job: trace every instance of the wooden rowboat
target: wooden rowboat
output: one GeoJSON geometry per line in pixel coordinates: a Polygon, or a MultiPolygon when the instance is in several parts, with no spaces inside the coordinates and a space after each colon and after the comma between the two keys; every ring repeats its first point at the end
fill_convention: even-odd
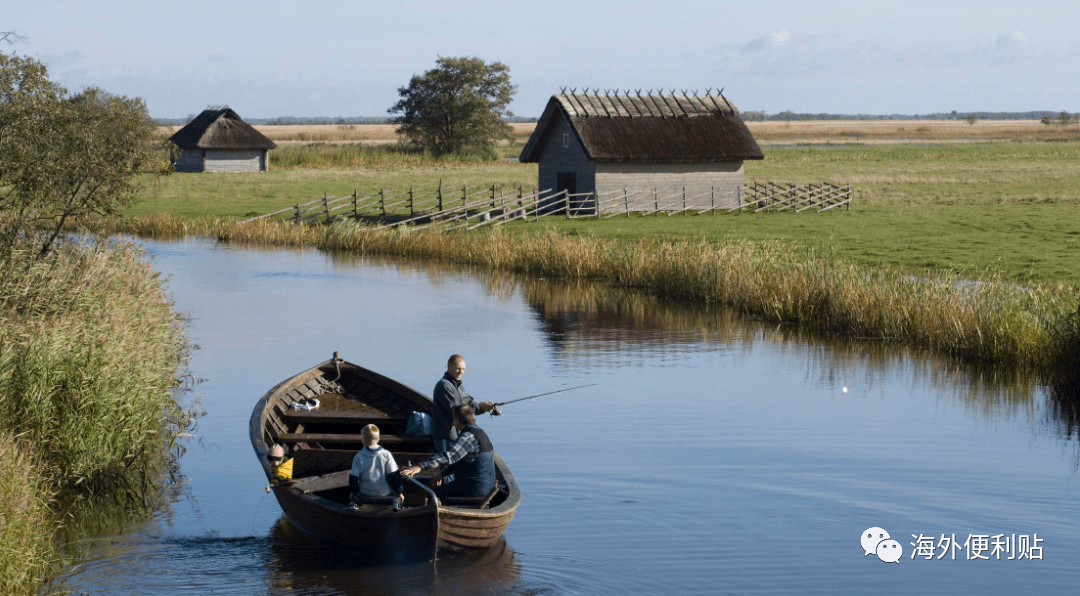
{"type": "Polygon", "coordinates": [[[337,352],[332,359],[289,378],[275,386],[257,402],[250,420],[250,441],[269,481],[272,470],[265,456],[273,445],[281,445],[293,463],[293,480],[269,485],[286,516],[297,529],[316,540],[339,547],[369,552],[383,562],[401,562],[435,558],[438,549],[458,550],[488,547],[497,542],[512,519],[521,499],[521,491],[505,462],[495,453],[497,490],[481,499],[437,499],[431,490],[419,482],[406,483],[405,508],[393,513],[389,504],[351,506],[349,500],[348,476],[353,456],[362,447],[360,430],[371,422],[381,429],[380,445],[392,452],[399,468],[418,463],[434,454],[430,437],[406,437],[405,429],[408,416],[415,411],[431,413],[433,400],[415,390],[392,379],[337,358],[337,352]],[[318,399],[320,406],[313,410],[292,409],[291,404],[312,398],[318,399]]]}

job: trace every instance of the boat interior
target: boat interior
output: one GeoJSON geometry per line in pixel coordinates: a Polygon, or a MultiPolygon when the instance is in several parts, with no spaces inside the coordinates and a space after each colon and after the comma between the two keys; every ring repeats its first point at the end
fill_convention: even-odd
{"type": "MultiPolygon", "coordinates": [[[[267,445],[280,444],[293,460],[293,486],[346,506],[350,504],[348,476],[353,458],[363,446],[361,429],[368,424],[375,424],[380,430],[380,445],[391,452],[399,469],[422,462],[434,455],[430,437],[411,437],[406,434],[407,417],[417,408],[408,400],[365,379],[330,381],[324,376],[317,377],[289,391],[280,391],[271,398],[264,421],[263,438],[267,445]],[[292,404],[310,405],[318,399],[318,406],[310,409],[294,408],[292,404]]],[[[447,497],[441,500],[442,505],[474,509],[496,508],[507,496],[506,483],[498,469],[499,486],[487,496],[474,498],[447,497]]],[[[429,493],[412,482],[405,482],[405,507],[424,506],[429,502],[429,493]]],[[[437,482],[439,475],[436,471],[417,474],[416,479],[430,485],[437,482]]],[[[361,510],[390,511],[388,499],[386,503],[359,504],[361,510]]],[[[330,378],[335,376],[331,369],[330,378]]]]}

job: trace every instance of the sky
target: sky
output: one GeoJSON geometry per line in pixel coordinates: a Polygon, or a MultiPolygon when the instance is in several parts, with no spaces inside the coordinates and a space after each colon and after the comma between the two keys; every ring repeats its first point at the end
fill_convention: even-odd
{"type": "Polygon", "coordinates": [[[1080,113],[1080,1],[837,0],[828,2],[771,0],[656,2],[573,0],[534,2],[483,1],[241,0],[150,2],[143,0],[10,0],[0,14],[0,31],[15,31],[27,41],[0,47],[0,51],[33,57],[47,64],[51,78],[73,92],[92,85],[118,95],[143,97],[153,117],[176,118],[198,113],[207,106],[228,105],[245,118],[385,116],[410,78],[435,67],[438,56],[470,56],[507,65],[517,90],[509,109],[517,116],[539,116],[549,97],[563,88],[644,91],[660,89],[703,93],[719,88],[742,111],[863,114],[920,114],[941,112],[1064,110],[1080,113]]]}

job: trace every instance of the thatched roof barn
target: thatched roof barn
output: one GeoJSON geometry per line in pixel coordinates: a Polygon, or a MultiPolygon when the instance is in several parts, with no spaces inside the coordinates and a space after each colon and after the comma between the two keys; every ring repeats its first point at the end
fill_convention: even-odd
{"type": "Polygon", "coordinates": [[[226,108],[205,110],[192,121],[172,135],[169,139],[180,149],[174,159],[174,166],[177,172],[233,172],[264,171],[268,169],[268,150],[276,148],[276,144],[244,121],[232,109],[226,108]]]}
{"type": "Polygon", "coordinates": [[[670,196],[677,193],[696,198],[701,204],[734,201],[744,182],[743,161],[763,158],[762,151],[731,102],[722,96],[583,94],[556,94],[549,101],[520,157],[520,162],[539,162],[539,188],[574,193],[590,193],[606,196],[626,190],[629,194],[649,192],[658,196],[670,196]]]}

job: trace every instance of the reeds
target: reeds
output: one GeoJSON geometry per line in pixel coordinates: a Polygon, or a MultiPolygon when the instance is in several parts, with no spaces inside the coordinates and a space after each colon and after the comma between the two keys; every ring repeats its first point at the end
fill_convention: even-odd
{"type": "Polygon", "coordinates": [[[140,251],[129,245],[109,246],[99,244],[61,246],[40,259],[21,251],[0,266],[0,341],[0,425],[34,443],[42,460],[56,470],[58,487],[80,486],[84,489],[106,489],[125,480],[150,452],[158,452],[166,440],[163,416],[176,405],[169,392],[175,381],[175,368],[186,350],[183,334],[160,280],[140,251]]]}
{"type": "Polygon", "coordinates": [[[1035,369],[1052,367],[1074,342],[1080,342],[1080,325],[1067,326],[1064,321],[1077,308],[1076,290],[1068,286],[1045,284],[1023,287],[991,274],[965,280],[954,272],[925,271],[921,276],[888,268],[856,265],[813,250],[801,250],[777,242],[656,240],[623,241],[565,234],[553,230],[512,233],[499,230],[472,235],[444,232],[435,227],[419,231],[405,227],[383,230],[345,219],[326,227],[261,221],[244,224],[215,220],[188,228],[229,241],[287,245],[312,245],[328,250],[441,259],[555,278],[607,280],[627,287],[639,287],[669,299],[730,306],[743,313],[770,322],[791,324],[828,334],[889,341],[928,349],[974,361],[1035,369]]]}
{"type": "Polygon", "coordinates": [[[24,440],[17,440],[7,431],[0,431],[0,540],[0,595],[28,595],[35,594],[57,553],[53,545],[54,519],[49,507],[52,495],[47,476],[29,443],[24,440]]]}
{"type": "Polygon", "coordinates": [[[498,147],[490,153],[435,156],[402,142],[369,145],[354,143],[331,143],[318,142],[312,143],[282,145],[273,151],[270,162],[270,169],[323,168],[385,168],[451,166],[474,165],[512,156],[516,157],[521,151],[520,145],[498,147]]]}
{"type": "Polygon", "coordinates": [[[176,367],[186,355],[186,340],[157,274],[136,247],[101,242],[87,245],[62,244],[43,257],[30,241],[0,262],[0,534],[0,594],[33,594],[56,555],[52,542],[64,519],[77,519],[63,513],[90,497],[134,504],[153,500],[172,441],[189,426],[191,413],[177,405],[169,390],[176,385],[176,367]]]}
{"type": "Polygon", "coordinates": [[[317,244],[320,248],[375,254],[393,254],[452,260],[548,277],[609,280],[624,286],[645,288],[665,298],[731,306],[748,315],[776,323],[788,323],[830,334],[883,340],[932,349],[968,360],[1037,368],[1049,361],[1052,346],[1050,329],[1077,305],[1073,289],[1051,285],[1023,288],[995,277],[971,282],[949,273],[915,276],[884,268],[872,269],[841,262],[827,255],[795,250],[782,244],[733,241],[718,244],[674,240],[626,242],[560,234],[556,232],[511,234],[502,232],[471,236],[428,230],[419,233],[403,228],[388,231],[369,228],[345,220],[331,226],[317,244]]]}

